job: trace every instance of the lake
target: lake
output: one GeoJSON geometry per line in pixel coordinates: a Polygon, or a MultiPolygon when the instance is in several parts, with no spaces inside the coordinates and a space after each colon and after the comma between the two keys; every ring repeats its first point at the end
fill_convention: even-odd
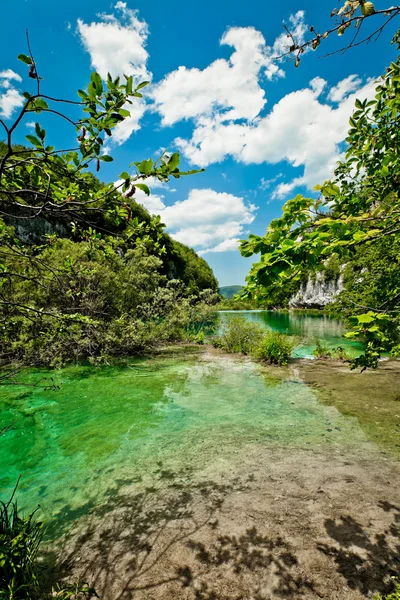
{"type": "Polygon", "coordinates": [[[361,343],[344,339],[343,334],[347,332],[344,322],[325,314],[312,314],[293,311],[249,310],[245,311],[219,311],[220,328],[236,316],[241,316],[250,321],[283,333],[299,337],[299,345],[293,352],[293,357],[312,358],[317,338],[323,346],[331,350],[341,347],[352,357],[359,355],[363,347],[361,343]]]}

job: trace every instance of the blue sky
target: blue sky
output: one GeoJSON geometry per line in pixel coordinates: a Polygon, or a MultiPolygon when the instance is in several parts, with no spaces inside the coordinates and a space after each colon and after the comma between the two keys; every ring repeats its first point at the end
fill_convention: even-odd
{"type": "MultiPolygon", "coordinates": [[[[166,186],[151,185],[153,196],[136,198],[153,212],[161,215],[172,235],[199,251],[212,267],[221,285],[242,284],[252,261],[242,258],[237,250],[237,241],[251,233],[262,234],[271,219],[279,216],[283,202],[297,193],[311,194],[313,186],[328,177],[340,155],[355,97],[370,97],[373,93],[374,81],[396,55],[390,41],[396,26],[389,26],[377,42],[354,49],[346,54],[323,58],[324,54],[336,48],[344,38],[329,38],[320,49],[305,56],[298,70],[289,62],[277,62],[272,59],[287,42],[283,34],[283,20],[304,37],[309,26],[328,28],[330,11],[337,3],[308,1],[272,3],[258,0],[246,5],[236,0],[205,0],[201,3],[131,0],[110,2],[102,0],[71,0],[61,3],[50,0],[2,0],[2,51],[0,59],[0,115],[11,120],[21,101],[20,93],[32,87],[24,65],[15,59],[18,54],[26,52],[25,28],[29,29],[31,42],[45,93],[75,99],[76,89],[85,87],[92,71],[133,74],[137,82],[147,78],[152,83],[146,89],[146,99],[134,106],[131,119],[116,131],[111,151],[115,161],[102,166],[101,179],[114,182],[133,160],[159,156],[160,150],[181,151],[183,168],[206,167],[205,173],[172,182],[166,186]]],[[[46,125],[51,143],[59,147],[68,146],[74,139],[73,131],[48,115],[46,125]]],[[[19,129],[18,141],[23,142],[32,125],[28,118],[19,129]]]]}

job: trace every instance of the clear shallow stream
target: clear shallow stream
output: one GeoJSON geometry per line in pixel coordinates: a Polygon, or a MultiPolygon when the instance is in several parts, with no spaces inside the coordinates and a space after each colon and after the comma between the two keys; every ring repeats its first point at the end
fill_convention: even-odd
{"type": "MultiPolygon", "coordinates": [[[[205,353],[199,356],[176,357],[133,360],[123,366],[98,369],[90,366],[70,367],[52,374],[62,389],[45,391],[42,387],[10,386],[1,388],[0,428],[12,423],[13,427],[0,439],[0,498],[7,499],[20,473],[19,502],[24,509],[32,509],[40,502],[46,519],[51,515],[70,522],[91,509],[94,497],[98,504],[111,493],[110,488],[139,480],[141,476],[154,472],[161,467],[174,470],[190,467],[196,472],[210,465],[226,470],[235,460],[235,455],[257,445],[285,448],[289,452],[301,448],[335,450],[355,449],[362,451],[373,447],[355,418],[343,416],[337,409],[320,404],[313,390],[289,373],[281,379],[248,360],[205,353]]],[[[47,372],[32,370],[18,375],[26,383],[36,383],[47,372]]]]}
{"type": "Polygon", "coordinates": [[[280,332],[296,336],[300,339],[300,344],[293,352],[293,357],[312,358],[317,338],[324,347],[332,350],[341,347],[351,356],[356,356],[362,352],[362,344],[345,339],[342,335],[347,331],[343,322],[328,315],[315,315],[293,311],[269,311],[256,310],[252,311],[219,311],[220,327],[236,316],[242,316],[251,321],[280,332]]]}

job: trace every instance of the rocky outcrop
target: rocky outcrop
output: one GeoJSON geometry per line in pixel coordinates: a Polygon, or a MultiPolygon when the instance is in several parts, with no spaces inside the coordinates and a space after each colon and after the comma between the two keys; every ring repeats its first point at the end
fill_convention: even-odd
{"type": "Polygon", "coordinates": [[[343,283],[342,276],[340,276],[335,280],[325,281],[323,273],[317,273],[314,279],[309,277],[306,283],[302,284],[299,290],[289,301],[289,308],[322,308],[331,303],[334,299],[343,289],[343,283]]]}
{"type": "Polygon", "coordinates": [[[40,217],[34,218],[7,216],[5,220],[7,224],[14,227],[16,237],[24,244],[30,245],[37,244],[43,244],[46,239],[46,235],[51,235],[56,234],[60,237],[68,237],[70,232],[65,222],[61,220],[40,217]]]}

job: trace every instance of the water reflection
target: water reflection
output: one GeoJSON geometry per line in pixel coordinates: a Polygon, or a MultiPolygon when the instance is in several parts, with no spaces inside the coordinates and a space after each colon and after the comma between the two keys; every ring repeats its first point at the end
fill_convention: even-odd
{"type": "Polygon", "coordinates": [[[344,322],[325,314],[315,315],[290,311],[219,311],[219,326],[220,328],[236,316],[243,316],[248,320],[262,325],[267,328],[284,333],[297,336],[302,340],[300,347],[295,350],[294,355],[301,357],[311,357],[316,344],[316,339],[320,340],[324,346],[332,350],[340,346],[346,350],[350,355],[355,356],[362,351],[362,346],[360,343],[346,340],[343,336],[346,331],[344,322]]]}

